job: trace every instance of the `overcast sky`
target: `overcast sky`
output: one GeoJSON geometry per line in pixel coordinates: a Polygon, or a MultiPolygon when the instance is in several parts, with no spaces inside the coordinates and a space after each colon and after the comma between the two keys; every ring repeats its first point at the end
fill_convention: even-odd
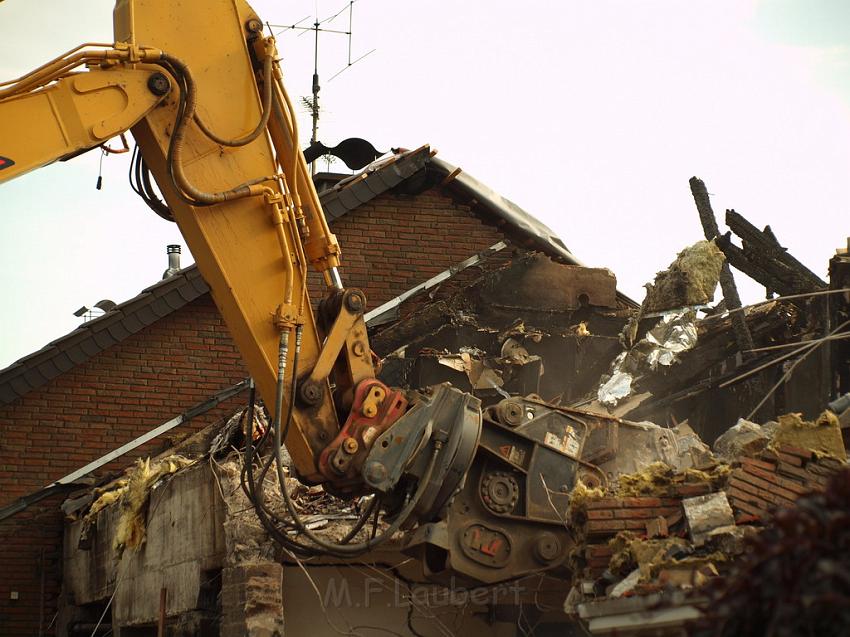
{"type": "MultiPolygon", "coordinates": [[[[784,246],[824,278],[829,258],[850,233],[850,2],[843,0],[567,0],[519,3],[500,0],[405,2],[394,0],[358,0],[354,5],[353,57],[377,50],[332,81],[326,81],[347,63],[347,38],[328,34],[320,39],[319,68],[322,81],[320,139],[330,146],[349,136],[365,137],[381,150],[432,144],[444,159],[459,166],[551,226],[585,264],[612,268],[622,290],[640,300],[643,285],[702,233],[687,184],[693,174],[705,179],[721,224],[725,208],[734,208],[759,226],[770,224],[784,246]]],[[[93,152],[69,162],[55,164],[0,187],[0,265],[3,311],[0,321],[0,368],[79,325],[72,311],[106,298],[120,303],[159,279],[166,266],[165,244],[183,242],[175,226],[159,219],[133,194],[127,183],[128,156],[106,157],[103,190],[95,190],[100,153],[93,152]]],[[[82,41],[111,41],[111,1],[7,0],[0,2],[0,80],[16,77],[82,41]]],[[[279,36],[287,87],[294,97],[310,94],[313,42],[290,31],[279,36]]],[[[253,2],[265,21],[287,24],[318,14],[322,20],[346,5],[345,0],[253,2]]],[[[746,298],[756,300],[763,291],[738,274],[746,298]]],[[[346,30],[347,12],[327,26],[346,30]]],[[[302,138],[309,138],[309,117],[302,117],[302,138]]]]}

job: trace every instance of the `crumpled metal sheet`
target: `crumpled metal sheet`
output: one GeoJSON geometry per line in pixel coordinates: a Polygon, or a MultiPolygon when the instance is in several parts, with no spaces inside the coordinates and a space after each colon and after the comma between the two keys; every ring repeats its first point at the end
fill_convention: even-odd
{"type": "Polygon", "coordinates": [[[652,371],[656,370],[659,365],[669,366],[676,362],[678,354],[694,347],[697,341],[697,330],[695,322],[696,318],[694,312],[690,310],[669,313],[662,316],[662,320],[651,330],[647,334],[644,340],[655,346],[648,354],[646,361],[652,371]]]}
{"type": "Polygon", "coordinates": [[[620,354],[612,364],[610,376],[598,389],[597,395],[598,401],[607,407],[614,407],[622,400],[630,395],[635,377],[641,371],[656,371],[659,365],[670,366],[678,360],[678,355],[695,347],[698,337],[695,312],[689,308],[663,314],[659,323],[648,332],[645,338],[638,342],[629,350],[620,354]]]}
{"type": "Polygon", "coordinates": [[[631,392],[633,378],[631,374],[622,370],[623,365],[629,352],[622,352],[614,361],[612,365],[613,370],[610,378],[599,387],[597,395],[599,402],[608,407],[615,407],[619,401],[628,396],[631,392]]]}

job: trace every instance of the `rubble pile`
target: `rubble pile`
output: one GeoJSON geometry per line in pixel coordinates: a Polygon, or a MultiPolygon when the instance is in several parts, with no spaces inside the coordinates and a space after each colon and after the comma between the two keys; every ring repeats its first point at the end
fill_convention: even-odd
{"type": "Polygon", "coordinates": [[[493,405],[514,396],[528,396],[558,405],[586,426],[580,459],[599,468],[605,477],[578,484],[571,494],[565,518],[575,541],[570,560],[573,587],[565,608],[594,634],[683,634],[685,624],[701,616],[709,602],[706,586],[729,575],[747,551],[748,543],[809,493],[823,490],[831,476],[846,466],[845,439],[850,427],[850,403],[823,412],[832,397],[850,391],[850,353],[845,339],[850,317],[850,294],[841,291],[850,277],[850,251],[840,251],[830,263],[831,285],[821,280],[784,250],[768,226],[761,232],[735,211],[727,211],[727,224],[741,239],[742,249],[720,233],[702,181],[691,180],[706,239],[684,249],[666,270],[657,275],[640,307],[616,292],[615,281],[602,271],[565,266],[539,254],[516,252],[510,262],[483,271],[479,278],[401,307],[396,322],[371,327],[373,345],[384,358],[383,381],[413,389],[448,381],[493,405]],[[765,286],[768,300],[741,308],[730,264],[765,286]],[[713,301],[719,283],[723,297],[713,301]]]}
{"type": "Polygon", "coordinates": [[[850,621],[850,554],[847,550],[850,540],[850,470],[845,468],[828,481],[825,492],[808,495],[798,501],[798,506],[779,511],[771,524],[749,542],[747,552],[738,559],[727,577],[716,581],[706,592],[711,601],[706,617],[691,627],[691,633],[700,636],[730,637],[740,635],[763,634],[766,627],[777,637],[805,635],[832,636],[845,635],[850,621]]]}
{"type": "Polygon", "coordinates": [[[772,533],[797,505],[811,500],[811,494],[825,490],[832,476],[848,478],[847,457],[841,440],[838,417],[827,411],[812,423],[801,419],[799,414],[789,414],[763,426],[742,420],[715,443],[715,455],[703,456],[703,467],[677,470],[663,462],[654,462],[638,473],[621,475],[607,490],[577,490],[578,496],[571,499],[568,520],[577,543],[573,556],[573,588],[564,610],[586,621],[592,634],[607,632],[599,626],[615,626],[629,635],[657,629],[651,622],[634,626],[628,615],[638,610],[650,613],[674,612],[677,626],[696,618],[710,606],[708,594],[726,576],[736,573],[741,559],[749,554],[751,545],[767,530],[772,533]],[[805,440],[806,448],[786,444],[789,438],[799,443],[805,440]]]}
{"type": "MultiPolygon", "coordinates": [[[[779,582],[795,582],[788,574],[809,567],[818,605],[829,598],[821,582],[847,576],[846,555],[813,563],[819,536],[847,550],[848,473],[846,448],[850,417],[850,321],[850,248],[830,261],[831,284],[822,281],[789,255],[767,226],[762,232],[731,210],[726,222],[744,241],[741,249],[719,234],[706,195],[697,201],[707,239],[683,250],[668,269],[658,274],[641,306],[619,293],[610,270],[562,264],[543,254],[516,249],[511,259],[465,271],[463,277],[400,302],[393,319],[369,325],[371,346],[381,358],[380,379],[388,385],[416,391],[445,382],[477,396],[490,415],[517,397],[557,409],[571,420],[568,437],[548,432],[538,442],[584,465],[579,483],[555,494],[570,500],[563,517],[572,537],[569,571],[558,574],[572,585],[564,611],[583,622],[590,634],[645,635],[683,634],[685,624],[714,613],[726,619],[727,634],[747,634],[746,609],[729,590],[748,598],[763,594],[746,590],[760,588],[772,576],[779,582]],[[769,299],[749,307],[741,307],[728,265],[732,264],[765,285],[769,299]],[[711,306],[719,282],[724,298],[711,306]]],[[[285,486],[308,525],[336,542],[369,502],[340,500],[287,476],[285,486]]],[[[224,497],[240,526],[251,513],[240,487],[239,457],[240,411],[201,455],[222,459],[219,469],[228,487],[224,497]]],[[[96,518],[98,506],[121,498],[126,481],[96,502],[88,516],[96,518]]],[[[252,545],[245,559],[256,560],[266,548],[252,545]]],[[[270,496],[268,510],[283,513],[283,503],[270,496]]],[[[269,471],[269,494],[276,492],[275,471],[269,471]]],[[[513,445],[498,448],[512,462],[513,445]]],[[[253,431],[266,432],[267,423],[257,422],[253,431]]],[[[804,594],[791,584],[798,602],[804,594]]],[[[376,530],[361,528],[360,537],[376,530]]]]}
{"type": "Polygon", "coordinates": [[[774,507],[792,507],[801,496],[824,488],[829,478],[843,468],[843,462],[830,458],[817,458],[810,450],[780,445],[775,452],[767,452],[759,458],[742,458],[740,467],[732,472],[729,483],[728,495],[735,509],[759,519],[765,519],[774,507]]]}
{"type": "MultiPolygon", "coordinates": [[[[174,475],[201,462],[209,463],[220,486],[227,482],[228,488],[220,491],[229,511],[237,511],[227,521],[239,527],[235,542],[253,537],[252,550],[258,547],[257,537],[265,537],[266,553],[271,545],[240,486],[242,454],[238,449],[242,440],[246,408],[240,408],[228,417],[180,441],[173,447],[152,458],[139,459],[118,476],[106,481],[99,487],[74,493],[63,503],[63,510],[69,521],[80,519],[83,523],[79,548],[89,550],[92,533],[96,530],[99,514],[111,506],[119,507],[120,513],[113,547],[119,559],[126,549],[138,550],[145,542],[147,512],[151,493],[162,486],[174,475]]],[[[290,458],[284,448],[282,456],[287,491],[307,527],[335,541],[346,534],[352,523],[368,504],[367,499],[345,500],[327,493],[321,485],[306,486],[289,474],[290,458]]],[[[269,495],[267,506],[275,513],[285,517],[285,510],[275,471],[267,471],[264,477],[269,495]]],[[[261,433],[267,430],[268,422],[261,407],[254,409],[255,416],[254,431],[261,433]]],[[[366,537],[371,529],[363,529],[356,538],[366,537]]],[[[268,457],[264,457],[256,462],[263,463],[268,457]]],[[[289,534],[296,535],[295,528],[289,534]]],[[[378,529],[384,528],[380,521],[378,529]]]]}

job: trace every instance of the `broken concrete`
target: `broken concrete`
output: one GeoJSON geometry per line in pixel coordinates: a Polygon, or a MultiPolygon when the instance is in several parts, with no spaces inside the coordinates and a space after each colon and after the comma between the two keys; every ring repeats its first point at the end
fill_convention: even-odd
{"type": "Polygon", "coordinates": [[[730,462],[741,456],[755,456],[766,448],[770,440],[770,432],[760,425],[742,418],[715,441],[713,448],[715,453],[725,461],[730,462]]]}
{"type": "Polygon", "coordinates": [[[682,505],[691,540],[695,546],[703,546],[708,534],[720,528],[735,526],[734,515],[725,493],[719,492],[682,500],[682,505]]]}

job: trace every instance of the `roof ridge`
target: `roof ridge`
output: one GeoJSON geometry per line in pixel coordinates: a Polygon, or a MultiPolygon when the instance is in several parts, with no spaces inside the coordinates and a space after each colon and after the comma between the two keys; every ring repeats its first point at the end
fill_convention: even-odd
{"type": "Polygon", "coordinates": [[[137,295],[119,304],[101,316],[80,325],[70,332],[50,342],[40,349],[13,362],[0,372],[0,404],[8,404],[32,390],[44,385],[61,374],[90,359],[102,351],[123,340],[198,298],[210,290],[197,269],[193,264],[168,278],[149,286],[137,295]]]}

